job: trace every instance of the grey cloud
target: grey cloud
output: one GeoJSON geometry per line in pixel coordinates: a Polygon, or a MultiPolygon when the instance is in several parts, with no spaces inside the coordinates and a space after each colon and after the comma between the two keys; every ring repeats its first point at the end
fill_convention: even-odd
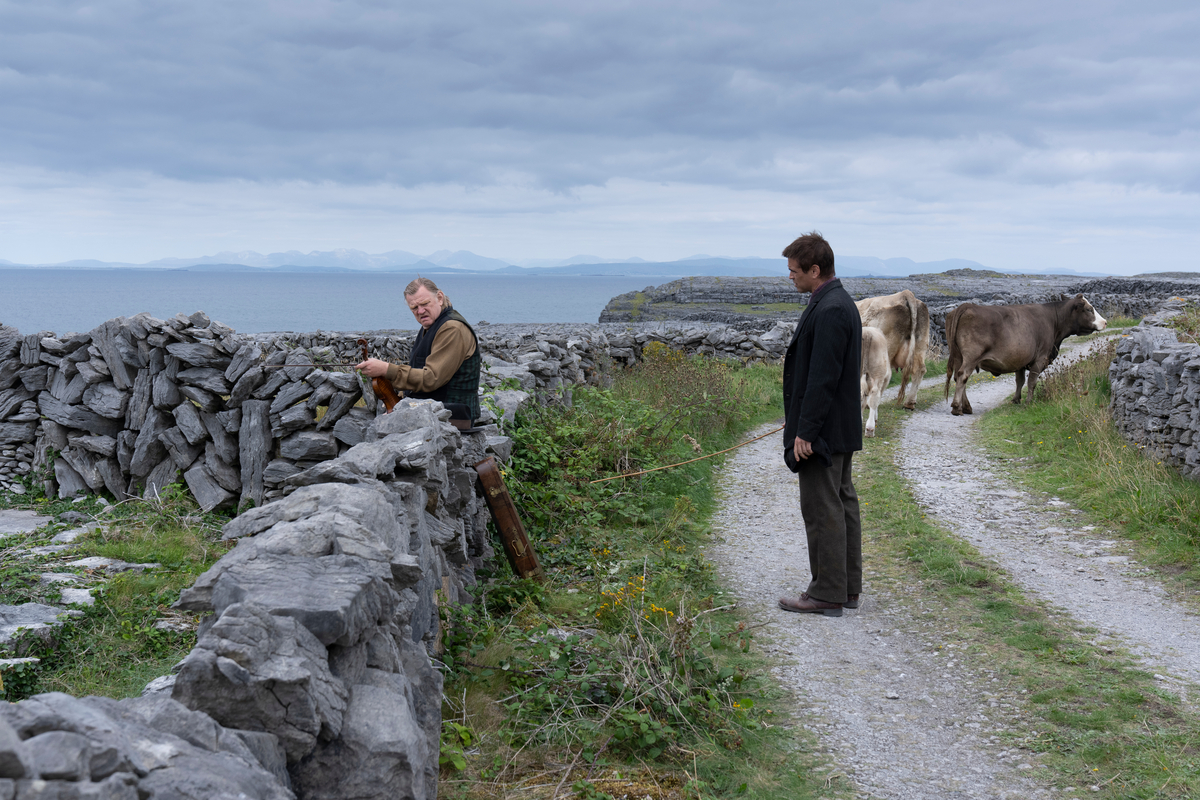
{"type": "MultiPolygon", "coordinates": [[[[1200,62],[1192,51],[1200,33],[1200,11],[1186,4],[1151,15],[1143,4],[884,2],[861,4],[690,2],[578,4],[539,2],[213,2],[170,5],[132,0],[119,4],[0,2],[0,154],[12,163],[91,173],[135,169],[177,179],[488,185],[517,176],[559,191],[627,178],[804,189],[825,180],[774,169],[782,155],[795,148],[824,153],[839,161],[880,145],[943,143],[948,157],[930,168],[971,176],[1006,174],[1028,161],[1048,160],[1080,137],[1099,152],[1122,151],[1131,142],[1169,157],[1129,161],[1135,169],[1099,168],[1091,177],[1123,184],[1149,181],[1167,190],[1194,191],[1200,172],[1182,150],[1200,126],[1200,62]],[[1003,141],[1002,153],[971,152],[971,142],[1003,141]]],[[[1048,170],[1040,181],[1078,180],[1078,170],[1048,170]]]]}

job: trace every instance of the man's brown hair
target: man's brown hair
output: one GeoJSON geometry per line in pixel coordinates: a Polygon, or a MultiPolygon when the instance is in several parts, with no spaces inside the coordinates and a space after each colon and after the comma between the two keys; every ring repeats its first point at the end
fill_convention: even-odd
{"type": "Polygon", "coordinates": [[[436,297],[440,295],[443,303],[445,307],[452,307],[448,297],[446,297],[438,288],[434,282],[430,279],[422,277],[418,277],[409,283],[404,290],[405,297],[415,294],[418,289],[422,287],[426,288],[436,297]]]}
{"type": "Polygon", "coordinates": [[[820,276],[824,279],[835,275],[835,260],[833,250],[829,244],[818,231],[813,231],[796,239],[782,251],[782,255],[789,260],[795,259],[799,264],[801,269],[806,271],[816,264],[820,269],[820,276]]]}

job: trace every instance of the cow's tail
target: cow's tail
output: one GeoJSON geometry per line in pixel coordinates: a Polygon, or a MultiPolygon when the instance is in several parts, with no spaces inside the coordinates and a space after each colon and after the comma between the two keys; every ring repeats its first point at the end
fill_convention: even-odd
{"type": "MultiPolygon", "coordinates": [[[[905,300],[909,313],[910,329],[908,335],[908,356],[906,360],[910,371],[919,362],[917,353],[920,310],[919,301],[913,293],[905,291],[905,300]]],[[[912,380],[919,386],[924,376],[911,373],[912,380]]]]}
{"type": "Polygon", "coordinates": [[[944,398],[949,399],[951,381],[955,373],[962,363],[962,355],[956,340],[957,323],[964,307],[960,305],[947,314],[945,321],[945,330],[948,349],[948,356],[944,389],[944,398]]]}

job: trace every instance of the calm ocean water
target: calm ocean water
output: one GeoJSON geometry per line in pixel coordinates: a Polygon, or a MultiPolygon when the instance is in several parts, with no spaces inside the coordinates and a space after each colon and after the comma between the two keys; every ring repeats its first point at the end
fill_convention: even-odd
{"type": "MultiPolygon", "coordinates": [[[[415,276],[404,273],[382,274],[294,274],[210,273],[140,270],[0,269],[0,322],[24,332],[86,332],[107,319],[146,311],[161,319],[199,310],[240,332],[340,330],[415,329],[417,325],[403,299],[403,287],[415,276]]],[[[533,277],[486,275],[464,276],[438,275],[432,277],[467,320],[496,323],[595,322],[607,302],[614,296],[672,280],[658,277],[578,276],[533,277]]]]}

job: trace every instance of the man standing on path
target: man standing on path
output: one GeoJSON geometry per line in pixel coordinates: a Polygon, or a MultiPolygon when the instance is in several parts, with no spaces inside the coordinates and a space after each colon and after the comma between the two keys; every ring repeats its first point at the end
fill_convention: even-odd
{"type": "Polygon", "coordinates": [[[851,477],[852,453],[862,449],[860,390],[861,320],[856,305],[835,276],[834,253],[826,240],[815,231],[796,239],[781,254],[788,259],[789,275],[798,292],[811,293],[785,357],[783,383],[785,413],[784,454],[788,467],[798,474],[802,515],[806,531],[812,581],[798,598],[785,597],[778,600],[782,610],[841,617],[843,607],[857,608],[862,580],[861,528],[858,501],[851,477]]]}

